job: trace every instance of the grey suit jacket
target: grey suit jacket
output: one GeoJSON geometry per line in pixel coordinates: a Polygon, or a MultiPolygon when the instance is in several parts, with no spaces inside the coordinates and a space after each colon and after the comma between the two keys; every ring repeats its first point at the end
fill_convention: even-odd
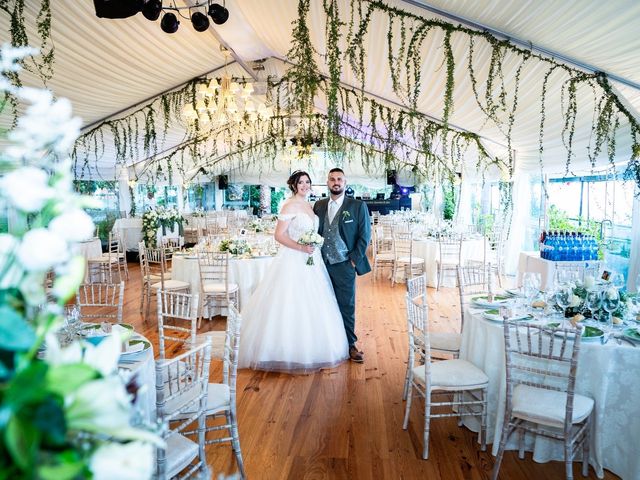
{"type": "MultiPolygon", "coordinates": [[[[340,235],[347,246],[349,259],[354,262],[356,273],[361,276],[371,271],[371,267],[367,257],[366,252],[371,236],[371,230],[370,219],[367,206],[364,202],[347,197],[345,197],[342,206],[335,215],[338,217],[339,231],[340,235]]],[[[319,233],[323,231],[328,205],[329,199],[325,198],[316,202],[314,206],[314,212],[319,216],[319,233]]]]}

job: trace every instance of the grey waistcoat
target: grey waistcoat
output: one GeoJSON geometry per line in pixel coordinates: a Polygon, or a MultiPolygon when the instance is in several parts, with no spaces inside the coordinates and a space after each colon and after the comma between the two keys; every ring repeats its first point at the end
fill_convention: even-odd
{"type": "Polygon", "coordinates": [[[324,238],[324,242],[321,251],[323,258],[331,265],[347,261],[348,259],[348,250],[347,246],[341,237],[339,231],[339,225],[340,209],[339,209],[330,225],[327,208],[322,235],[324,238]]]}

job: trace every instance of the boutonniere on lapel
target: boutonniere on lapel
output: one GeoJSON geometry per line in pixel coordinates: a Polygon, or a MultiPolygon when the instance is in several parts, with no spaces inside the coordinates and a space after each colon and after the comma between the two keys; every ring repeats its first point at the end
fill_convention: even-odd
{"type": "Polygon", "coordinates": [[[342,212],[342,217],[343,223],[348,223],[354,221],[351,219],[351,215],[350,212],[345,210],[345,211],[342,212]]]}

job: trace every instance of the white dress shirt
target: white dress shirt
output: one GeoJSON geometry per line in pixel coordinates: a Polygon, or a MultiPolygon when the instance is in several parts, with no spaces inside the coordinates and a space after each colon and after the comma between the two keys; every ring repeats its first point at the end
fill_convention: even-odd
{"type": "Polygon", "coordinates": [[[329,200],[328,209],[329,224],[330,223],[332,223],[335,216],[338,211],[341,207],[343,203],[344,199],[344,194],[343,194],[338,197],[339,198],[329,200]]]}

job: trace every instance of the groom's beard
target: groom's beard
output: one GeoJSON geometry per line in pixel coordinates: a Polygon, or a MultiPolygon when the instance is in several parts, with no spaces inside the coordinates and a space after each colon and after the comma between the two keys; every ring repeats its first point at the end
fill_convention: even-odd
{"type": "Polygon", "coordinates": [[[344,188],[342,188],[339,186],[335,186],[330,189],[331,194],[336,195],[340,195],[344,192],[344,188]]]}

